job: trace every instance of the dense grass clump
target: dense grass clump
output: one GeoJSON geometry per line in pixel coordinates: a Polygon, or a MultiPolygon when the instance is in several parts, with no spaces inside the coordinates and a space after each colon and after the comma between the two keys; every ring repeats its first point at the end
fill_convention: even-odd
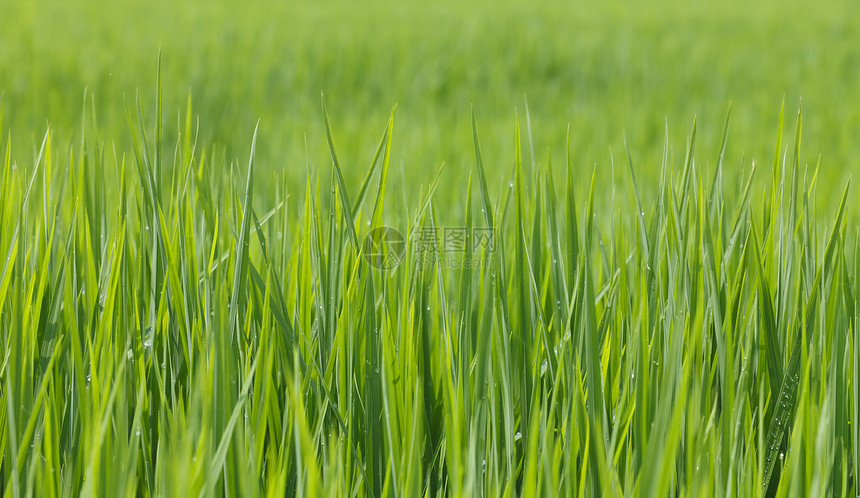
{"type": "Polygon", "coordinates": [[[388,181],[395,119],[393,111],[361,183],[351,183],[335,146],[337,135],[322,104],[331,168],[306,168],[304,185],[296,186],[283,171],[265,178],[275,195],[257,196],[256,132],[247,164],[227,161],[198,141],[190,101],[172,144],[165,144],[159,76],[154,127],[139,106],[128,113],[132,148],[126,154],[111,145],[114,137],[83,133],[80,142],[63,150],[49,128],[30,167],[7,145],[0,175],[0,435],[0,486],[7,496],[257,496],[461,496],[610,495],[669,496],[857,495],[858,318],[859,240],[846,215],[850,190],[822,192],[840,198],[837,213],[815,213],[817,166],[809,169],[802,160],[800,112],[791,149],[783,149],[781,119],[773,161],[763,168],[753,161],[742,183],[723,184],[723,157],[729,141],[728,118],[713,169],[698,167],[694,121],[682,165],[670,162],[668,136],[662,162],[640,169],[627,152],[628,190],[579,176],[575,150],[544,162],[522,161],[520,124],[511,127],[514,152],[508,173],[485,169],[476,118],[472,118],[474,161],[467,182],[445,195],[457,204],[436,202],[442,167],[417,200],[390,194],[404,188],[388,181]],[[402,246],[364,237],[383,225],[403,233],[402,246]],[[643,196],[635,180],[646,171],[659,171],[659,189],[643,196]],[[455,251],[437,233],[460,233],[455,251]],[[594,212],[598,197],[611,211],[594,212]],[[587,198],[575,195],[590,180],[587,198]],[[379,269],[381,257],[398,264],[379,269]],[[768,188],[753,188],[756,174],[768,188]]]}

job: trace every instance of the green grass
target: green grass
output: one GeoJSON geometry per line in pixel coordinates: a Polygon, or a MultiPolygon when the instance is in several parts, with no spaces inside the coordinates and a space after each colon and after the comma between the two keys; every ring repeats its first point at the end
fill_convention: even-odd
{"type": "Polygon", "coordinates": [[[476,269],[412,264],[422,249],[409,237],[404,261],[395,270],[378,270],[362,257],[359,237],[390,219],[406,233],[437,225],[434,183],[411,209],[386,206],[394,116],[384,128],[378,152],[360,189],[345,182],[327,114],[332,169],[308,172],[305,188],[294,193],[283,180],[265,213],[253,210],[256,130],[247,166],[212,162],[192,134],[180,138],[171,159],[164,152],[160,92],[154,127],[132,110],[133,155],[110,159],[100,141],[84,136],[68,157],[58,154],[49,129],[32,168],[15,168],[9,151],[3,166],[0,296],[3,333],[3,486],[9,496],[168,494],[437,495],[635,494],[646,496],[718,494],[763,495],[769,484],[780,496],[855,493],[854,375],[858,237],[846,229],[847,187],[835,215],[816,215],[810,206],[817,170],[801,167],[799,112],[793,154],[782,155],[778,137],[770,189],[750,193],[750,184],[725,185],[719,158],[713,179],[703,177],[696,161],[694,126],[683,165],[659,164],[662,180],[657,203],[644,208],[635,187],[612,201],[636,210],[615,210],[610,223],[596,223],[594,182],[587,199],[576,199],[573,167],[568,156],[565,185],[556,185],[552,167],[523,164],[518,123],[510,185],[495,190],[487,178],[475,120],[473,181],[460,188],[466,204],[462,226],[494,229],[494,247],[458,253],[457,261],[479,258],[491,262],[476,269]],[[739,203],[726,203],[723,191],[740,190],[739,203]]]}
{"type": "Polygon", "coordinates": [[[858,496],[858,450],[860,237],[850,165],[857,163],[856,136],[857,26],[839,5],[813,11],[792,3],[777,9],[677,4],[654,15],[643,5],[586,11],[548,4],[531,9],[443,4],[420,7],[252,7],[240,16],[224,5],[161,5],[163,17],[132,2],[132,14],[84,1],[69,5],[10,3],[0,9],[18,20],[0,35],[0,83],[6,87],[0,113],[0,486],[3,497],[50,496],[858,496]],[[385,270],[367,252],[366,235],[384,225],[400,231],[407,241],[399,266],[385,270]],[[461,233],[461,249],[426,244],[427,234],[461,233]],[[746,52],[746,42],[778,35],[766,57],[746,52]],[[40,35],[60,27],[67,43],[40,35]],[[154,87],[151,82],[156,52],[163,41],[154,87]],[[137,23],[108,22],[136,15],[137,23]]]}

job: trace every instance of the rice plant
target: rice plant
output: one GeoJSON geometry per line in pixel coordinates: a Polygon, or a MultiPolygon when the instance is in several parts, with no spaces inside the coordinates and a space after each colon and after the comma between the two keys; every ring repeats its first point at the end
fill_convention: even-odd
{"type": "Polygon", "coordinates": [[[323,100],[319,112],[329,150],[324,167],[303,166],[304,181],[296,184],[292,173],[256,163],[257,130],[248,130],[248,160],[231,161],[200,139],[191,99],[174,126],[164,117],[160,65],[154,110],[137,101],[126,110],[131,150],[117,149],[120,137],[99,135],[95,110],[84,114],[80,140],[68,146],[48,127],[30,164],[20,164],[8,138],[0,178],[0,459],[0,489],[9,497],[34,496],[809,496],[857,494],[857,335],[860,240],[848,212],[851,190],[818,192],[818,164],[807,165],[801,146],[802,113],[798,110],[793,140],[783,145],[783,119],[780,115],[772,162],[747,161],[742,182],[723,182],[731,119],[727,115],[713,168],[702,168],[694,120],[682,164],[672,163],[667,130],[662,159],[639,158],[629,149],[618,170],[629,190],[597,183],[597,174],[584,175],[568,137],[565,157],[524,160],[523,144],[533,142],[514,114],[508,144],[480,142],[480,108],[471,114],[473,163],[464,182],[440,198],[439,187],[449,169],[443,165],[415,199],[389,180],[397,113],[379,125],[379,143],[365,168],[345,161],[336,146],[340,133],[323,100]],[[507,166],[487,168],[482,151],[514,145],[507,166]],[[839,196],[837,212],[818,212],[815,195],[839,196]],[[636,176],[659,171],[656,191],[640,191],[636,176]],[[165,125],[178,140],[165,144],[165,125]]]}

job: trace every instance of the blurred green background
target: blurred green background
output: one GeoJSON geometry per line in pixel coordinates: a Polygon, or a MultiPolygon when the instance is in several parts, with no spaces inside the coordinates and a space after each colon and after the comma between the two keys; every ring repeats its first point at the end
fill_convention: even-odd
{"type": "Polygon", "coordinates": [[[11,129],[16,162],[32,158],[49,122],[63,144],[79,143],[85,87],[94,98],[99,139],[105,142],[108,157],[130,151],[125,106],[132,108],[138,88],[146,115],[154,117],[155,69],[159,46],[163,53],[165,129],[173,144],[190,93],[202,140],[245,167],[254,124],[260,119],[258,154],[264,172],[286,175],[297,189],[303,189],[307,162],[328,182],[329,160],[320,108],[320,91],[325,94],[348,181],[360,181],[393,105],[397,104],[391,179],[397,187],[394,200],[408,202],[445,162],[441,194],[452,189],[451,202],[462,202],[465,179],[474,163],[469,108],[474,105],[493,190],[504,187],[513,161],[514,113],[520,114],[527,163],[546,164],[549,151],[554,164],[563,164],[565,134],[569,124],[574,162],[585,189],[596,166],[599,186],[629,189],[623,141],[626,135],[646,200],[654,197],[667,122],[673,162],[681,164],[694,115],[698,118],[697,161],[706,172],[716,161],[724,119],[731,101],[732,117],[725,178],[733,183],[756,157],[763,186],[769,180],[781,101],[787,102],[784,147],[791,148],[795,113],[802,98],[804,116],[802,162],[813,168],[820,154],[819,205],[832,210],[841,187],[860,162],[854,140],[860,133],[860,19],[852,2],[813,5],[802,2],[611,2],[607,3],[423,2],[346,2],[96,1],[0,1],[0,90],[5,93],[4,135],[11,129]],[[528,137],[524,106],[527,98],[532,141],[528,137]]]}

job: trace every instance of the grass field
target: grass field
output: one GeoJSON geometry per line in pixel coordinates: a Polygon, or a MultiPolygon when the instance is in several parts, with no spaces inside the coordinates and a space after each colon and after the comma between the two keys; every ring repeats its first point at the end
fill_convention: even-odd
{"type": "Polygon", "coordinates": [[[514,4],[483,2],[285,4],[206,2],[34,2],[0,3],[0,490],[4,496],[857,496],[860,492],[858,450],[860,241],[854,172],[860,164],[860,26],[852,4],[639,2],[514,4]]]}

